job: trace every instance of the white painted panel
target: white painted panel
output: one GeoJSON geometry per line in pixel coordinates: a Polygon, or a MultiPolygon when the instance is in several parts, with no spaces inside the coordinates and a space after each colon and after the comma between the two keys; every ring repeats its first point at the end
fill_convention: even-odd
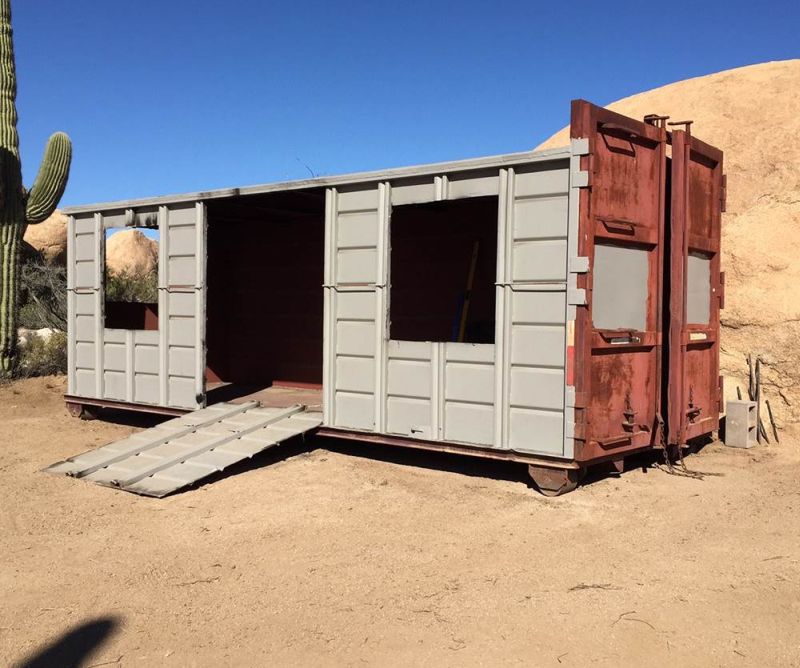
{"type": "Polygon", "coordinates": [[[104,369],[107,371],[115,371],[124,372],[126,368],[126,346],[123,344],[105,342],[104,347],[104,369]]]}
{"type": "Polygon", "coordinates": [[[520,368],[511,367],[510,404],[514,406],[562,410],[564,406],[564,369],[520,368]]]}
{"type": "Polygon", "coordinates": [[[509,445],[512,450],[523,452],[529,452],[553,455],[562,455],[564,446],[563,431],[564,416],[562,412],[542,411],[518,408],[510,408],[510,424],[509,445]]]}
{"type": "Polygon", "coordinates": [[[563,169],[547,169],[540,171],[533,171],[525,172],[518,170],[515,177],[515,198],[564,193],[568,193],[569,181],[569,170],[566,165],[563,169]]]}
{"type": "Polygon", "coordinates": [[[95,296],[93,292],[91,293],[76,293],[74,297],[75,311],[75,315],[87,315],[91,316],[94,314],[95,306],[95,296]]]}
{"type": "Polygon", "coordinates": [[[337,231],[337,243],[339,248],[358,247],[377,247],[378,235],[378,212],[355,212],[353,213],[342,213],[338,216],[337,231]]]}
{"type": "Polygon", "coordinates": [[[512,278],[514,282],[530,281],[549,281],[558,282],[566,280],[567,268],[567,240],[546,240],[515,242],[513,246],[512,271],[512,278]]]}
{"type": "Polygon", "coordinates": [[[76,352],[75,357],[75,363],[76,367],[86,369],[93,369],[95,364],[95,347],[93,343],[88,343],[78,342],[75,348],[76,352]]]}
{"type": "Polygon", "coordinates": [[[353,355],[374,355],[375,347],[375,322],[349,321],[341,321],[337,323],[336,336],[336,354],[353,355]]]}
{"type": "Polygon", "coordinates": [[[374,392],[374,360],[371,358],[362,358],[337,356],[336,365],[336,389],[357,392],[365,392],[370,393],[374,392]]]}
{"type": "Polygon", "coordinates": [[[196,259],[190,256],[188,257],[170,257],[168,261],[168,281],[170,286],[190,286],[195,285],[196,259]]]}
{"type": "Polygon", "coordinates": [[[172,228],[177,226],[186,225],[194,226],[196,222],[196,206],[194,202],[187,204],[176,204],[170,205],[169,212],[169,227],[172,228]]]}
{"type": "Polygon", "coordinates": [[[514,323],[561,324],[565,322],[566,316],[566,292],[554,291],[513,291],[512,296],[512,319],[514,323]]]}
{"type": "Polygon", "coordinates": [[[83,234],[75,237],[75,252],[74,261],[89,261],[93,262],[95,259],[95,238],[94,234],[83,234]]]}
{"type": "Polygon", "coordinates": [[[159,332],[155,330],[134,330],[133,334],[134,336],[134,343],[137,345],[159,346],[159,332]]]}
{"type": "Polygon", "coordinates": [[[431,398],[431,362],[391,359],[388,362],[387,379],[387,391],[389,395],[400,395],[405,396],[431,398]]]}
{"type": "Polygon", "coordinates": [[[127,330],[114,328],[116,329],[105,329],[104,334],[104,342],[108,343],[125,344],[127,337],[127,330]]]}
{"type": "Polygon", "coordinates": [[[158,404],[160,393],[158,375],[152,375],[141,373],[136,373],[134,383],[134,401],[139,402],[153,404],[158,404]]]}
{"type": "Polygon", "coordinates": [[[134,363],[136,372],[140,373],[157,374],[159,369],[159,350],[157,346],[136,345],[134,355],[135,359],[134,363]]]}
{"type": "Polygon", "coordinates": [[[169,405],[174,407],[187,408],[195,408],[197,404],[194,379],[190,378],[172,377],[169,378],[169,405]]]}
{"type": "Polygon", "coordinates": [[[337,283],[343,284],[366,283],[375,283],[377,274],[377,253],[375,249],[345,249],[338,252],[337,263],[337,283]]]}
{"type": "Polygon", "coordinates": [[[389,340],[387,346],[387,354],[390,359],[406,359],[431,360],[431,344],[427,342],[418,342],[394,340],[389,340]]]}
{"type": "Polygon", "coordinates": [[[445,360],[450,361],[476,362],[493,363],[495,358],[495,348],[494,344],[484,344],[454,343],[450,342],[445,344],[445,360]]]}
{"type": "Polygon", "coordinates": [[[78,216],[74,217],[74,227],[76,236],[87,235],[93,235],[95,230],[95,225],[94,214],[90,214],[87,216],[78,216]]]}
{"type": "Polygon", "coordinates": [[[388,397],[387,402],[387,431],[391,433],[427,439],[434,438],[431,429],[431,406],[428,400],[413,399],[404,397],[388,397]]]}
{"type": "Polygon", "coordinates": [[[79,261],[75,263],[75,288],[93,288],[95,285],[95,262],[92,260],[88,261],[79,261]]]}
{"type": "Polygon", "coordinates": [[[637,248],[627,248],[597,243],[594,251],[592,303],[592,317],[594,326],[599,329],[631,329],[641,331],[647,328],[648,295],[649,251],[637,248]]]}
{"type": "Polygon", "coordinates": [[[494,438],[494,408],[490,406],[447,402],[445,406],[445,440],[483,445],[492,445],[494,438]]]}
{"type": "Polygon", "coordinates": [[[195,294],[192,290],[191,292],[169,292],[168,297],[169,313],[173,316],[194,316],[194,312],[196,303],[196,298],[195,294]]]}
{"type": "Polygon", "coordinates": [[[518,201],[515,203],[514,216],[514,238],[566,237],[568,229],[568,196],[562,196],[538,198],[518,201]]]}
{"type": "Polygon", "coordinates": [[[445,369],[445,399],[494,404],[494,387],[495,373],[493,365],[475,364],[468,364],[453,362],[447,362],[445,369]]]}
{"type": "Polygon", "coordinates": [[[499,191],[499,177],[497,173],[490,175],[463,177],[454,176],[450,178],[448,190],[448,199],[455,199],[482,196],[487,196],[498,195],[499,191]]]}
{"type": "Polygon", "coordinates": [[[433,176],[425,182],[421,183],[403,184],[402,182],[398,185],[393,184],[391,190],[391,202],[392,206],[400,206],[409,204],[430,202],[435,199],[435,190],[433,176]]]}
{"type": "Polygon", "coordinates": [[[194,378],[195,368],[195,348],[182,348],[171,346],[169,352],[169,374],[172,376],[181,376],[190,378],[194,378]]]}
{"type": "Polygon", "coordinates": [[[337,207],[339,212],[366,210],[377,210],[378,206],[378,189],[376,184],[367,189],[355,190],[348,192],[339,190],[337,200],[337,207]]]}
{"type": "Polygon", "coordinates": [[[106,399],[123,401],[126,400],[126,375],[124,371],[120,372],[107,370],[104,374],[104,398],[106,399]]]}
{"type": "Polygon", "coordinates": [[[105,229],[123,228],[127,226],[129,219],[126,211],[124,210],[114,212],[109,212],[103,213],[103,225],[105,229]]]}
{"type": "Polygon", "coordinates": [[[169,256],[196,255],[196,243],[197,235],[195,226],[188,226],[186,227],[170,228],[169,233],[169,256]]]}
{"type": "Polygon", "coordinates": [[[92,397],[96,398],[96,391],[95,372],[91,370],[77,369],[75,374],[76,382],[76,395],[82,397],[92,397]]]}
{"type": "Polygon", "coordinates": [[[374,291],[366,292],[340,292],[336,294],[337,318],[341,320],[346,320],[350,319],[355,320],[359,319],[364,320],[374,320],[376,304],[375,295],[374,291]]]}
{"type": "Polygon", "coordinates": [[[90,342],[95,340],[95,320],[93,316],[89,315],[80,315],[75,317],[75,335],[77,341],[86,341],[90,342]]]}
{"type": "Polygon", "coordinates": [[[169,317],[169,346],[193,346],[195,342],[195,319],[184,317],[169,317]]]}
{"type": "Polygon", "coordinates": [[[375,402],[371,395],[352,394],[338,390],[335,394],[335,426],[372,431],[374,428],[374,414],[375,402]]]}
{"type": "Polygon", "coordinates": [[[563,326],[536,325],[524,326],[516,325],[512,327],[511,344],[511,364],[534,365],[563,367],[565,360],[565,330],[563,326]]]}
{"type": "Polygon", "coordinates": [[[710,321],[711,313],[711,259],[701,254],[692,252],[688,257],[686,282],[687,288],[687,306],[686,319],[687,323],[707,325],[710,321]]]}

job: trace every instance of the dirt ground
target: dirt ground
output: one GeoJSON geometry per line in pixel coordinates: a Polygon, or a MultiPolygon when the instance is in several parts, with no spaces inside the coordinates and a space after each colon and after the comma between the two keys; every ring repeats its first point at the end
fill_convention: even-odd
{"type": "Polygon", "coordinates": [[[602,477],[559,499],[542,498],[528,487],[520,467],[390,450],[334,445],[327,449],[286,448],[194,490],[158,501],[39,472],[45,466],[138,429],[114,414],[109,421],[83,422],[69,417],[62,406],[63,378],[33,379],[0,388],[0,665],[38,658],[38,665],[68,665],[65,656],[82,657],[86,666],[355,665],[426,665],[645,666],[800,666],[800,448],[786,436],[783,443],[740,452],[714,443],[688,459],[689,468],[707,473],[703,480],[673,476],[656,469],[633,468],[619,477],[602,477]]]}

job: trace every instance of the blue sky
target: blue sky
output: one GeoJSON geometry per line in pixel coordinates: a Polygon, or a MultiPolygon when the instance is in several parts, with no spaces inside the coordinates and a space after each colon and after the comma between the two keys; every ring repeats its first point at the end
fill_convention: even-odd
{"type": "Polygon", "coordinates": [[[75,145],[73,168],[63,205],[265,182],[493,154],[530,149],[568,122],[569,100],[578,96],[603,104],[634,93],[685,78],[754,63],[800,57],[800,2],[783,0],[763,4],[736,0],[683,3],[611,2],[314,2],[274,3],[251,0],[140,0],[136,2],[73,0],[13,0],[18,79],[21,146],[26,183],[34,177],[47,136],[56,129],[68,131],[75,145]]]}

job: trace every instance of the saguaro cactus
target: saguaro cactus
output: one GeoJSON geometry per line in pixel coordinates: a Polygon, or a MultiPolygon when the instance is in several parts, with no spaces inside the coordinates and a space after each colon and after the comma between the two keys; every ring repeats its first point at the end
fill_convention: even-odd
{"type": "Polygon", "coordinates": [[[32,188],[28,191],[22,186],[22,179],[17,126],[16,94],[17,90],[10,0],[0,0],[0,375],[9,375],[17,362],[17,336],[19,301],[20,248],[27,225],[41,222],[50,216],[55,209],[65,189],[71,161],[72,149],[68,136],[58,132],[50,137],[40,169],[32,188]]]}

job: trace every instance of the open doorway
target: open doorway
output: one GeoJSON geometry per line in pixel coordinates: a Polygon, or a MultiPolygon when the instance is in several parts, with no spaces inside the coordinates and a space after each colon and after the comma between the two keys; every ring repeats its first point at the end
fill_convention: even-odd
{"type": "MultiPolygon", "coordinates": [[[[207,280],[207,364],[206,375],[209,403],[252,395],[264,401],[265,397],[257,395],[267,388],[280,388],[284,395],[312,394],[312,399],[321,394],[322,365],[325,192],[318,189],[305,191],[287,191],[209,201],[208,207],[207,280]]],[[[287,396],[282,399],[291,403],[309,403],[308,397],[287,396]]]]}

